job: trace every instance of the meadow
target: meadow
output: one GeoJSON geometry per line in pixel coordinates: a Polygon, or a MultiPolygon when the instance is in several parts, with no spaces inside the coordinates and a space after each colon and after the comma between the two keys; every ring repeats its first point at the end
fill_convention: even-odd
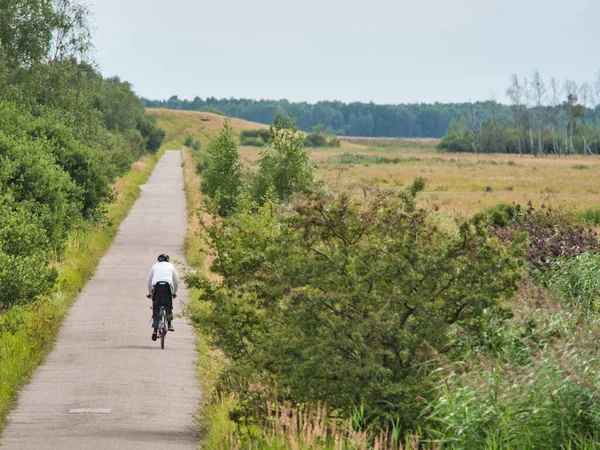
{"type": "MultiPolygon", "coordinates": [[[[537,205],[547,202],[583,213],[599,209],[600,178],[600,157],[574,155],[566,157],[550,156],[538,158],[529,155],[485,154],[451,154],[438,152],[433,145],[414,147],[366,147],[353,143],[349,146],[342,140],[342,148],[335,149],[325,148],[313,149],[310,162],[318,167],[317,177],[329,184],[348,189],[356,195],[364,195],[375,188],[397,190],[403,189],[419,176],[425,179],[425,189],[419,196],[419,204],[450,214],[470,215],[501,203],[526,203],[530,201],[537,205]]],[[[257,161],[259,150],[252,147],[242,147],[240,151],[242,158],[249,162],[257,161]]]]}

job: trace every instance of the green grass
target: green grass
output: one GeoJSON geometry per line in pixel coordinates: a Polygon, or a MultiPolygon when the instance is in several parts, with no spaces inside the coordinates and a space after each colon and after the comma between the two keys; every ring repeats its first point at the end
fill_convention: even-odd
{"type": "Polygon", "coordinates": [[[145,183],[162,153],[144,159],[144,164],[136,164],[132,170],[117,182],[118,200],[107,207],[107,219],[104,224],[98,225],[86,224],[71,233],[67,250],[61,262],[56,265],[60,273],[56,290],[50,297],[44,298],[26,306],[12,308],[0,315],[0,433],[5,426],[8,414],[16,402],[19,390],[30,378],[33,372],[52,349],[56,335],[69,308],[78,294],[95,272],[96,266],[111,244],[120,224],[139,195],[141,184],[145,183]]]}
{"type": "Polygon", "coordinates": [[[595,226],[600,226],[600,208],[588,208],[578,214],[579,216],[584,222],[589,223],[595,226]]]}

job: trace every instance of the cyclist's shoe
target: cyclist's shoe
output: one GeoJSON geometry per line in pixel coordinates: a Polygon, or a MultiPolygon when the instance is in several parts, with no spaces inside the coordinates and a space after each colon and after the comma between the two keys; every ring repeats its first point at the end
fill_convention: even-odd
{"type": "Polygon", "coordinates": [[[152,337],[152,340],[155,341],[157,340],[157,330],[154,330],[151,337],[152,337]]]}
{"type": "Polygon", "coordinates": [[[173,326],[171,322],[168,322],[168,331],[172,331],[171,332],[175,331],[173,326]]]}

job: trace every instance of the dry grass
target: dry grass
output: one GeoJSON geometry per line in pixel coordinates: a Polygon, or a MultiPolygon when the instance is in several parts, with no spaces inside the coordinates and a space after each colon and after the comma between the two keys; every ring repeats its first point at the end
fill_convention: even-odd
{"type": "MultiPolygon", "coordinates": [[[[198,139],[204,145],[208,144],[212,138],[218,134],[222,128],[224,121],[227,117],[212,113],[196,111],[182,111],[157,108],[151,108],[146,110],[155,117],[157,125],[165,131],[166,135],[161,148],[181,148],[187,136],[191,135],[194,139],[198,139]]],[[[263,128],[268,128],[268,126],[235,118],[227,118],[233,130],[236,134],[243,130],[263,128]]]]}
{"type": "MultiPolygon", "coordinates": [[[[439,445],[432,447],[422,447],[417,436],[407,436],[404,442],[398,442],[399,438],[398,434],[390,430],[380,430],[376,436],[371,436],[367,431],[355,430],[347,423],[339,423],[334,419],[330,419],[327,409],[324,405],[292,407],[291,403],[267,402],[266,407],[266,424],[253,433],[253,438],[248,438],[250,433],[240,433],[234,428],[229,428],[229,433],[221,443],[221,448],[236,450],[251,448],[262,450],[270,449],[301,450],[314,450],[318,449],[329,450],[416,450],[420,448],[439,449],[439,445]]],[[[236,403],[236,400],[231,397],[222,403],[236,403]]]]}
{"type": "Polygon", "coordinates": [[[396,189],[409,185],[417,176],[426,179],[426,191],[419,196],[423,204],[449,213],[471,214],[498,203],[526,202],[530,200],[537,204],[549,199],[554,205],[575,205],[579,210],[597,205],[600,188],[598,181],[600,174],[600,158],[587,156],[553,157],[538,158],[514,155],[438,154],[417,149],[384,149],[362,149],[359,153],[373,156],[404,157],[411,160],[398,164],[342,164],[330,162],[330,158],[343,152],[318,151],[312,154],[311,159],[319,168],[318,174],[321,179],[339,184],[361,195],[367,190],[374,187],[396,189]]]}
{"type": "Polygon", "coordinates": [[[433,138],[401,138],[379,137],[360,137],[342,136],[340,139],[342,143],[346,143],[364,147],[389,147],[402,148],[406,147],[413,148],[436,148],[441,139],[433,138]]]}

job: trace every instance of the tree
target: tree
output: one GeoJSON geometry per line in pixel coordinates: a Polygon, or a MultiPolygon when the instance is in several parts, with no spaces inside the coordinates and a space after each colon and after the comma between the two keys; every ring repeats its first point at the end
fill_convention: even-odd
{"type": "Polygon", "coordinates": [[[520,135],[521,125],[521,105],[523,93],[523,88],[516,74],[511,75],[511,84],[507,91],[507,95],[510,99],[512,103],[515,125],[518,131],[517,138],[518,149],[520,154],[522,154],[522,148],[520,135]]]}
{"type": "Polygon", "coordinates": [[[237,147],[234,140],[232,129],[227,120],[225,119],[223,127],[218,137],[209,144],[207,151],[206,167],[203,173],[202,190],[217,202],[218,211],[221,216],[226,216],[230,214],[235,210],[242,187],[242,171],[237,147]]]}
{"type": "Polygon", "coordinates": [[[275,195],[281,200],[287,200],[294,192],[307,192],[314,184],[313,174],[314,168],[309,165],[309,152],[304,147],[304,133],[299,131],[293,119],[278,117],[270,128],[270,137],[269,146],[260,153],[258,174],[255,180],[255,198],[260,201],[269,189],[273,188],[275,195]]]}
{"type": "Polygon", "coordinates": [[[556,79],[552,78],[550,82],[550,86],[552,94],[551,104],[550,106],[552,126],[551,133],[552,131],[552,140],[554,153],[559,155],[562,153],[562,149],[561,145],[558,140],[556,132],[555,132],[557,128],[561,128],[558,125],[559,114],[561,105],[560,99],[562,94],[561,89],[556,79]]]}
{"type": "Polygon", "coordinates": [[[539,72],[540,71],[535,70],[532,79],[532,86],[535,104],[536,106],[537,126],[538,138],[538,149],[537,153],[541,156],[543,153],[542,141],[543,117],[543,104],[545,100],[546,94],[546,90],[544,82],[539,72]]]}
{"type": "Polygon", "coordinates": [[[0,47],[4,55],[13,67],[23,67],[28,68],[35,64],[49,60],[55,61],[85,54],[91,47],[89,27],[87,21],[88,11],[85,6],[66,0],[41,1],[35,0],[0,0],[0,47]]]}

